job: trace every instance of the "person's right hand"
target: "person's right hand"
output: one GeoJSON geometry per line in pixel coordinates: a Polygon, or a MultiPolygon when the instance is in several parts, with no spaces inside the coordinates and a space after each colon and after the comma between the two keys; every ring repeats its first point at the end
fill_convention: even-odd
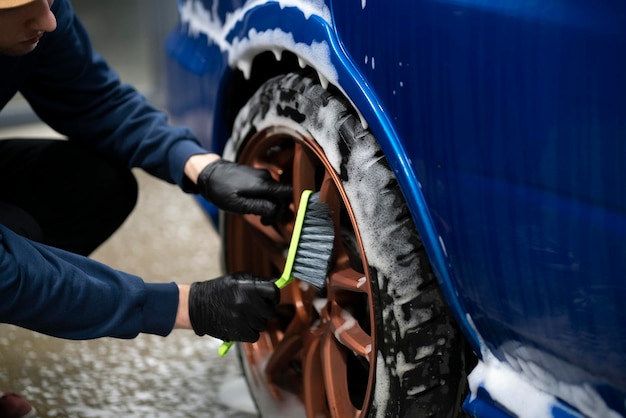
{"type": "Polygon", "coordinates": [[[259,333],[266,328],[268,320],[272,318],[280,298],[280,292],[273,282],[255,276],[246,272],[239,272],[202,282],[196,282],[191,285],[189,296],[189,315],[192,327],[197,335],[210,335],[225,341],[232,341],[255,342],[259,337],[259,333]]]}
{"type": "Polygon", "coordinates": [[[262,216],[266,223],[279,218],[286,209],[291,201],[293,190],[291,185],[279,183],[273,179],[267,170],[257,168],[219,159],[206,165],[198,176],[197,183],[200,194],[220,209],[239,214],[253,214],[262,216]]]}

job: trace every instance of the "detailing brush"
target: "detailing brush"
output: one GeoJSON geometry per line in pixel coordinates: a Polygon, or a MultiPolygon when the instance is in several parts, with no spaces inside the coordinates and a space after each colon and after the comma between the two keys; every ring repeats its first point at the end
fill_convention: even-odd
{"type": "Polygon", "coordinates": [[[278,288],[283,288],[296,278],[306,282],[321,290],[324,286],[332,255],[334,240],[334,227],[329,208],[325,203],[319,201],[319,193],[314,193],[310,190],[305,190],[302,194],[296,218],[286,261],[283,273],[275,283],[278,288]]]}
{"type": "MultiPolygon", "coordinates": [[[[330,264],[334,241],[334,227],[329,208],[325,203],[319,201],[319,193],[314,193],[310,190],[306,190],[302,193],[295,221],[291,239],[283,272],[275,284],[280,290],[297,278],[310,284],[319,289],[323,289],[330,264]]],[[[234,342],[223,342],[218,351],[220,357],[225,356],[234,342]]]]}

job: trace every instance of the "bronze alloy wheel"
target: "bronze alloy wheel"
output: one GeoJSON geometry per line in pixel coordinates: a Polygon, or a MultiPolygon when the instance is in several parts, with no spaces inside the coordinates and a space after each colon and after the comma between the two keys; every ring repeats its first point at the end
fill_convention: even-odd
{"type": "Polygon", "coordinates": [[[277,314],[256,344],[240,344],[238,351],[250,390],[262,417],[316,417],[457,416],[465,387],[463,341],[448,312],[396,180],[374,138],[337,93],[322,88],[312,74],[288,74],[268,81],[239,113],[224,156],[244,164],[268,170],[277,181],[294,185],[293,201],[283,217],[267,226],[256,216],[223,215],[222,220],[226,265],[229,271],[247,270],[268,278],[277,278],[282,272],[300,194],[305,189],[316,190],[331,209],[336,235],[333,260],[322,292],[298,279],[282,290],[277,314]]]}
{"type": "Polygon", "coordinates": [[[320,200],[329,204],[336,230],[341,232],[335,244],[334,257],[328,276],[325,292],[319,292],[304,282],[296,281],[281,291],[281,302],[277,316],[258,343],[244,345],[243,349],[254,379],[264,384],[270,395],[280,402],[281,396],[295,396],[304,406],[307,416],[329,416],[328,405],[332,405],[334,416],[348,417],[357,416],[369,397],[368,385],[363,383],[373,379],[375,343],[370,306],[372,296],[367,284],[370,279],[365,271],[359,234],[353,227],[353,215],[338,177],[315,142],[286,127],[276,127],[260,132],[250,139],[238,161],[254,167],[268,169],[276,179],[291,178],[294,188],[294,201],[283,221],[267,226],[254,216],[229,216],[226,229],[228,240],[228,267],[231,271],[248,270],[267,277],[278,277],[282,271],[292,231],[299,196],[304,189],[320,191],[320,200]]]}

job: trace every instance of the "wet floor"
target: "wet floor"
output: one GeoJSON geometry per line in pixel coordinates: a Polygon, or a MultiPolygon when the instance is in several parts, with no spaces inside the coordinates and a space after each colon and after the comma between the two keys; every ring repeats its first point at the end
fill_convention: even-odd
{"type": "MultiPolygon", "coordinates": [[[[85,341],[70,341],[50,337],[0,323],[0,390],[15,391],[25,395],[37,409],[40,417],[181,417],[250,418],[256,416],[234,352],[223,358],[216,356],[220,341],[207,337],[198,337],[191,331],[177,330],[166,338],[144,335],[132,340],[104,339],[85,341]]],[[[220,243],[217,233],[193,198],[183,193],[175,186],[156,180],[140,171],[136,171],[140,187],[139,203],[123,227],[93,254],[93,258],[119,269],[141,276],[147,281],[169,281],[190,282],[215,277],[220,274],[220,243]]],[[[0,130],[0,137],[8,132],[0,130]]]]}

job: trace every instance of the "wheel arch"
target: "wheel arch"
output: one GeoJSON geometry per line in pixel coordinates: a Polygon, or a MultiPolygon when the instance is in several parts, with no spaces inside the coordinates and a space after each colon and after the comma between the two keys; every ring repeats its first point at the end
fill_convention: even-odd
{"type": "MultiPolygon", "coordinates": [[[[425,247],[445,298],[459,325],[476,353],[480,353],[480,339],[466,315],[453,282],[453,275],[443,241],[437,231],[430,211],[422,193],[419,179],[405,148],[375,91],[354,63],[332,24],[332,19],[327,9],[318,14],[301,10],[297,7],[281,7],[275,2],[251,2],[255,4],[238,14],[238,23],[232,25],[231,30],[222,35],[224,40],[250,39],[248,35],[265,33],[262,28],[272,28],[271,31],[281,31],[293,37],[282,45],[261,39],[254,42],[241,42],[231,41],[236,47],[229,51],[222,70],[214,109],[216,116],[213,123],[212,146],[214,151],[221,152],[229,136],[233,121],[239,110],[263,83],[274,76],[309,67],[316,71],[322,84],[328,83],[337,88],[352,104],[362,121],[372,131],[396,176],[425,247]],[[319,52],[328,52],[324,59],[319,60],[319,52]]],[[[285,38],[276,35],[276,40],[285,38]]]]}

